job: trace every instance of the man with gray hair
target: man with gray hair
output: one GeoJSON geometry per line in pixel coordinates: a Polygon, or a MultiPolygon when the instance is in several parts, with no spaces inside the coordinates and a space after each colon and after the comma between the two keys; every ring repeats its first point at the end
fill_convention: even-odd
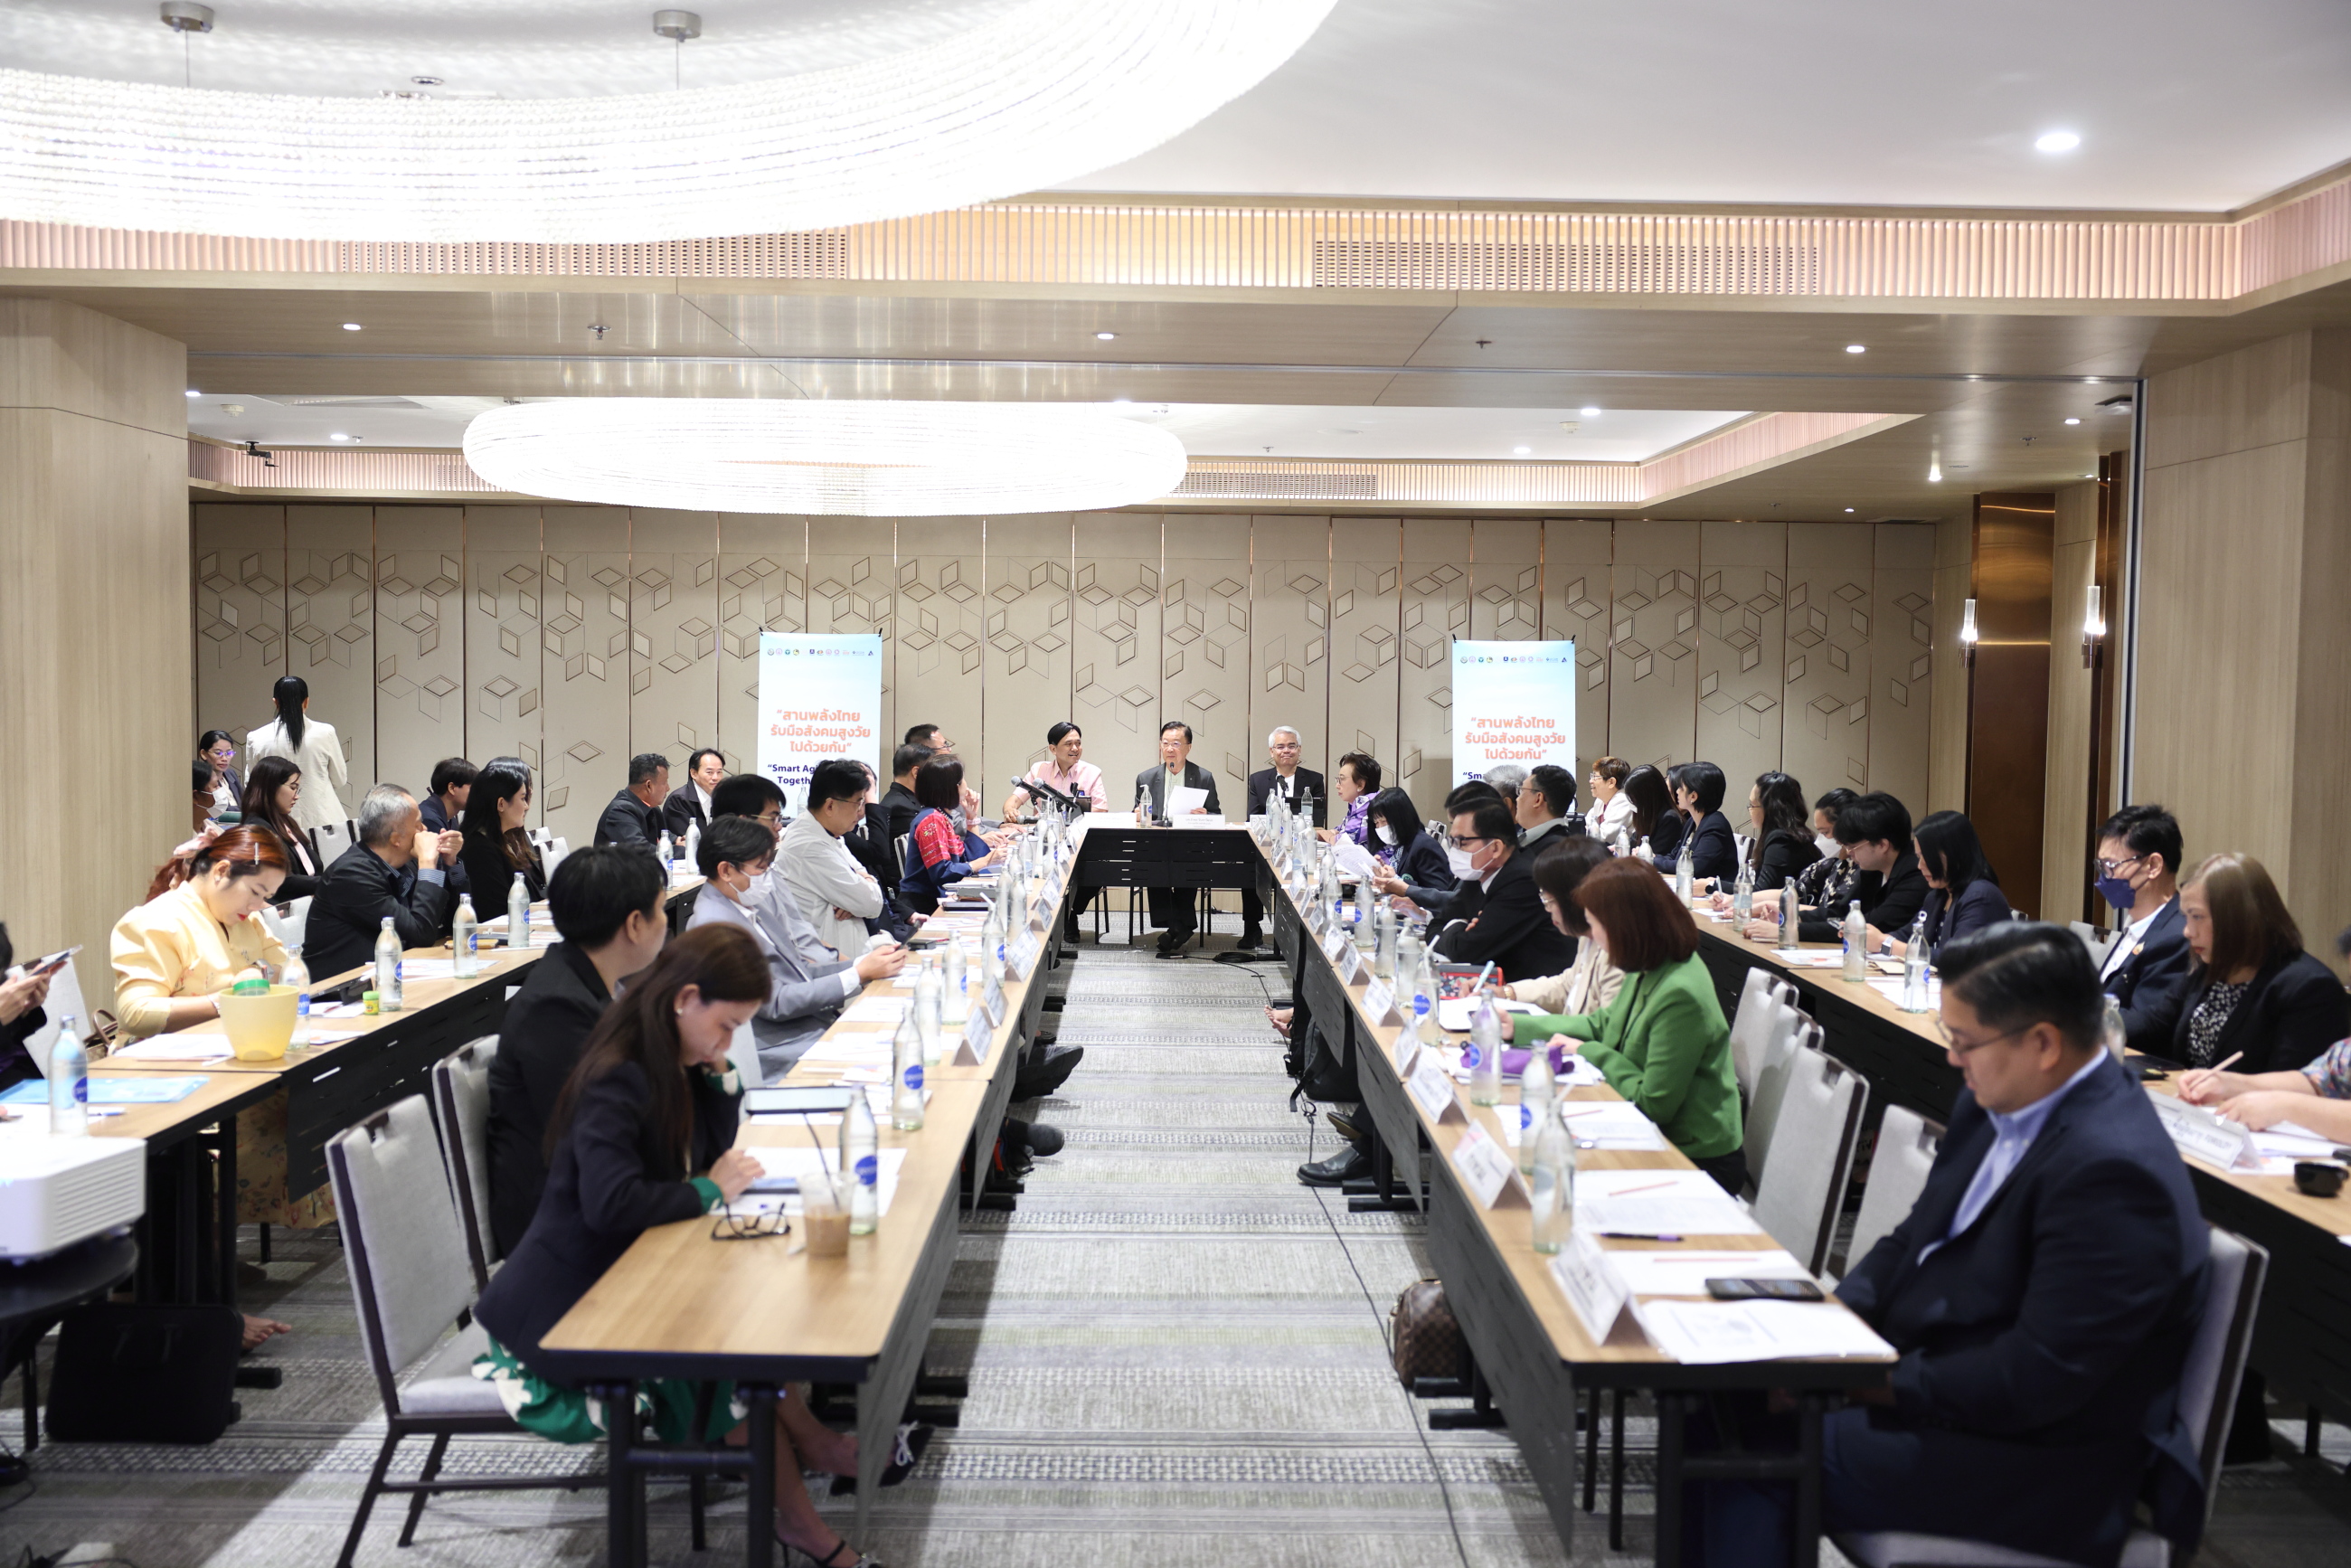
{"type": "MultiPolygon", "coordinates": [[[[1323,774],[1300,766],[1303,747],[1301,734],[1294,727],[1278,726],[1269,733],[1267,743],[1270,767],[1251,774],[1247,783],[1248,814],[1253,817],[1267,814],[1271,800],[1278,795],[1291,811],[1307,810],[1315,828],[1326,825],[1327,790],[1323,774]]],[[[1260,900],[1253,888],[1241,891],[1243,926],[1239,948],[1253,949],[1260,946],[1263,912],[1260,900]]]]}
{"type": "Polygon", "coordinates": [[[305,933],[304,955],[315,982],[369,963],[384,919],[390,918],[403,947],[431,946],[447,939],[455,902],[446,884],[445,866],[454,861],[464,841],[459,831],[435,832],[424,827],[415,799],[395,784],[377,784],[364,796],[358,817],[358,840],[327,869],[315,894],[305,933]]]}

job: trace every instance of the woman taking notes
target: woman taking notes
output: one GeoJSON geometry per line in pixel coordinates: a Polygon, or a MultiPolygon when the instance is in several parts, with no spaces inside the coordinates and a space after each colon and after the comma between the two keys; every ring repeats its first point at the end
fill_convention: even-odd
{"type": "Polygon", "coordinates": [[[300,677],[287,674],[275,683],[272,695],[277,716],[273,721],[249,731],[247,757],[256,763],[267,757],[283,757],[309,779],[309,788],[297,808],[295,821],[307,831],[328,824],[340,829],[349,818],[339,798],[339,789],[349,782],[348,768],[341,744],[332,726],[307,718],[308,685],[300,677]]]}
{"type": "MultiPolygon", "coordinates": [[[[474,1376],[494,1384],[515,1421],[557,1442],[590,1442],[605,1436],[605,1413],[585,1392],[535,1372],[541,1339],[648,1228],[722,1209],[740,1197],[762,1168],[749,1154],[735,1148],[741,1092],[726,1061],[729,1040],[768,996],[768,971],[753,939],[741,930],[712,925],[680,936],[604,1012],[559,1102],[549,1128],[550,1166],[545,1193],[520,1245],[491,1279],[475,1309],[492,1343],[474,1365],[474,1376]]],[[[778,1402],[775,1534],[784,1543],[832,1568],[862,1561],[816,1514],[801,1479],[802,1467],[853,1475],[856,1441],[817,1422],[799,1397],[788,1395],[778,1402]]],[[[741,1436],[730,1386],[721,1384],[706,1431],[693,1432],[695,1385],[684,1379],[655,1379],[637,1384],[639,1408],[666,1444],[741,1436]]]]}
{"type": "Polygon", "coordinates": [[[2240,1051],[2246,1077],[2302,1068],[2351,1032],[2351,998],[2324,964],[2303,950],[2302,935],[2263,865],[2249,856],[2223,852],[2204,860],[2179,887],[2185,936],[2194,961],[2184,988],[2170,1056],[2192,1068],[2210,1069],[2240,1051]]]}
{"type": "Polygon", "coordinates": [[[1653,869],[1627,858],[1593,869],[1572,894],[1595,944],[1625,977],[1614,998],[1593,1013],[1516,1018],[1513,1043],[1530,1048],[1554,1039],[1594,1062],[1613,1088],[1648,1117],[1686,1156],[1736,1197],[1746,1182],[1742,1124],[1726,1024],[1710,974],[1697,955],[1698,936],[1691,916],[1653,869]]]}

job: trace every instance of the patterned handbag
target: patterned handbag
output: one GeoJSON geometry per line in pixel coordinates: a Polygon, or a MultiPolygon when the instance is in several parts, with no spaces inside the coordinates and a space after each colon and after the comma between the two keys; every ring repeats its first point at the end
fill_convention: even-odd
{"type": "Polygon", "coordinates": [[[1468,1358],[1462,1333],[1447,1302],[1443,1284],[1436,1279],[1425,1279],[1404,1288],[1391,1314],[1389,1336],[1392,1364],[1404,1387],[1410,1392],[1419,1378],[1457,1379],[1468,1376],[1468,1358]]]}

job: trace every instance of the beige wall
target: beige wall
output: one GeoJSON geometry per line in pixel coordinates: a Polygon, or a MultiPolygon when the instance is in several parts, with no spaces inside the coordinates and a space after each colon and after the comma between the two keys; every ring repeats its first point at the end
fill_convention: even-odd
{"type": "Polygon", "coordinates": [[[2276,878],[2311,949],[2334,961],[2333,936],[2351,916],[2351,772],[2342,765],[2351,728],[2351,622],[2343,606],[2351,575],[2351,330],[2294,333],[2150,380],[2141,546],[2137,692],[2132,798],[2166,803],[2181,819],[2189,864],[2222,849],[2258,856],[2276,878]]]}
{"type": "Polygon", "coordinates": [[[190,831],[187,778],[196,734],[187,728],[190,644],[184,426],[185,350],[181,344],[74,306],[35,299],[0,299],[0,727],[26,749],[58,758],[63,771],[27,764],[6,769],[0,794],[0,909],[20,957],[75,943],[86,948],[76,967],[92,1007],[111,1003],[107,939],[113,922],[142,894],[154,868],[190,831]]]}
{"type": "Polygon", "coordinates": [[[1812,794],[1837,785],[1891,789],[1918,809],[1930,770],[1936,542],[1928,526],[1103,514],[1002,518],[781,519],[559,507],[197,505],[196,548],[213,566],[198,596],[197,722],[237,732],[266,718],[268,681],[288,666],[314,682],[374,667],[379,686],[313,701],[374,774],[419,789],[438,757],[514,751],[544,771],[539,806],[556,830],[581,841],[635,752],[717,745],[736,767],[749,765],[758,629],[882,632],[891,642],[883,718],[892,734],[921,719],[946,724],[1000,801],[1006,779],[1040,754],[1047,725],[1074,716],[1122,802],[1165,716],[1187,719],[1235,804],[1273,724],[1296,725],[1317,770],[1362,747],[1434,811],[1450,781],[1448,638],[1577,638],[1579,759],[1610,749],[1639,762],[1712,757],[1731,771],[1738,798],[1756,771],[1786,766],[1812,794]],[[344,619],[324,634],[304,631],[330,609],[344,619]]]}

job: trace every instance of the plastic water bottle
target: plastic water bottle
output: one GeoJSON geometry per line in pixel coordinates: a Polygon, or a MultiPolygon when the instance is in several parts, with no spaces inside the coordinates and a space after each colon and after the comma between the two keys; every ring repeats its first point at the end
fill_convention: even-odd
{"type": "Polygon", "coordinates": [[[1842,978],[1849,982],[1859,982],[1866,978],[1866,924],[1856,900],[1851,902],[1843,924],[1843,959],[1842,978]]]}
{"type": "Polygon", "coordinates": [[[1490,984],[1481,988],[1472,1021],[1470,1044],[1465,1052],[1464,1064],[1470,1071],[1470,1097],[1473,1104],[1487,1106],[1498,1104],[1501,1097],[1500,1059],[1504,1040],[1500,1011],[1495,1004],[1495,994],[1490,984]]]}
{"type": "Polygon", "coordinates": [[[1779,930],[1777,946],[1782,949],[1792,948],[1797,946],[1801,929],[1797,890],[1791,882],[1783,885],[1776,904],[1779,930]]]}
{"type": "Polygon", "coordinates": [[[452,941],[454,973],[459,978],[474,977],[479,972],[478,951],[478,920],[468,894],[460,900],[453,923],[452,941]]]}
{"type": "Polygon", "coordinates": [[[1376,944],[1375,914],[1377,896],[1369,877],[1364,877],[1357,883],[1354,935],[1355,944],[1359,950],[1368,953],[1374,950],[1376,944]]]}
{"type": "Polygon", "coordinates": [[[1905,1011],[1922,1012],[1928,1010],[1928,980],[1929,967],[1926,934],[1926,915],[1923,909],[1915,921],[1906,945],[1901,1007],[1905,1011]]]}
{"type": "Polygon", "coordinates": [[[948,943],[943,963],[942,1023],[959,1027],[968,1021],[969,1015],[968,967],[962,940],[956,939],[948,943]]]}
{"type": "Polygon", "coordinates": [[[991,903],[982,935],[982,950],[985,967],[992,973],[1001,976],[1005,974],[1008,956],[1007,925],[1004,915],[1002,899],[991,903]]]}
{"type": "Polygon", "coordinates": [[[1693,847],[1687,841],[1684,841],[1677,860],[1675,874],[1675,889],[1677,899],[1687,907],[1693,894],[1692,855],[1691,851],[1693,847]]]}
{"type": "Polygon", "coordinates": [[[1556,1078],[1550,1065],[1548,1046],[1538,1042],[1520,1075],[1518,1164],[1521,1174],[1532,1174],[1535,1164],[1535,1146],[1545,1124],[1550,1120],[1552,1103],[1556,1095],[1556,1078]]]}
{"type": "Polygon", "coordinates": [[[1374,920],[1374,971],[1378,979],[1390,980],[1394,979],[1397,944],[1397,918],[1392,907],[1384,901],[1376,905],[1374,920]]]}
{"type": "Polygon", "coordinates": [[[690,822],[684,839],[682,871],[690,873],[695,873],[698,866],[699,827],[690,822]]]}
{"type": "Polygon", "coordinates": [[[530,903],[527,885],[522,876],[517,874],[511,879],[507,903],[507,940],[509,948],[527,952],[532,945],[530,927],[530,903]]]}
{"type": "Polygon", "coordinates": [[[1732,897],[1732,909],[1736,921],[1742,925],[1751,916],[1753,907],[1754,873],[1752,863],[1742,862],[1739,869],[1732,897]]]}
{"type": "Polygon", "coordinates": [[[374,977],[381,1011],[388,1013],[402,1009],[402,948],[395,929],[393,917],[382,917],[374,949],[374,977]]]}
{"type": "Polygon", "coordinates": [[[665,876],[672,873],[674,867],[674,846],[671,836],[665,830],[660,833],[656,842],[656,853],[665,876]]]}
{"type": "Polygon", "coordinates": [[[1437,998],[1437,987],[1431,964],[1425,946],[1416,956],[1412,983],[1412,1009],[1424,1039],[1432,1038],[1436,1024],[1435,1011],[1437,998]]]}
{"type": "Polygon", "coordinates": [[[2119,1003],[2111,995],[2105,999],[2102,1038],[2105,1050],[2117,1064],[2124,1062],[2127,1039],[2127,1031],[2119,1003]]]}
{"type": "MultiPolygon", "coordinates": [[[[924,1125],[925,1034],[914,1019],[921,1006],[919,996],[914,1008],[900,1022],[893,1044],[893,1124],[899,1131],[917,1131],[924,1125]]],[[[935,1040],[936,1032],[935,1024],[929,1034],[935,1040]]]]}
{"type": "Polygon", "coordinates": [[[1631,853],[1631,841],[1628,826],[1620,824],[1612,844],[1612,853],[1617,857],[1625,857],[1631,853]]]}
{"type": "Polygon", "coordinates": [[[1533,1249],[1539,1254],[1550,1255],[1559,1253],[1573,1226],[1577,1156],[1574,1143],[1561,1113],[1563,1102],[1554,1101],[1541,1119],[1534,1138],[1533,1160],[1529,1183],[1531,1204],[1531,1238],[1533,1249]]]}
{"type": "Polygon", "coordinates": [[[850,1233],[854,1236],[872,1234],[878,1224],[878,1131],[864,1092],[854,1092],[841,1122],[838,1146],[841,1174],[852,1185],[850,1207],[850,1233]]]}
{"type": "Polygon", "coordinates": [[[294,1044],[307,1044],[308,1040],[308,1027],[311,1005],[310,991],[311,978],[301,956],[301,944],[296,943],[287,946],[288,957],[280,976],[279,983],[295,991],[297,1019],[294,1044]]]}
{"type": "Polygon", "coordinates": [[[916,976],[909,1015],[916,1032],[920,1061],[937,1062],[943,1053],[945,985],[935,956],[925,956],[916,976]]]}
{"type": "Polygon", "coordinates": [[[89,1070],[87,1054],[76,1017],[69,1014],[61,1017],[47,1071],[51,1135],[79,1137],[88,1134],[89,1070]]]}

